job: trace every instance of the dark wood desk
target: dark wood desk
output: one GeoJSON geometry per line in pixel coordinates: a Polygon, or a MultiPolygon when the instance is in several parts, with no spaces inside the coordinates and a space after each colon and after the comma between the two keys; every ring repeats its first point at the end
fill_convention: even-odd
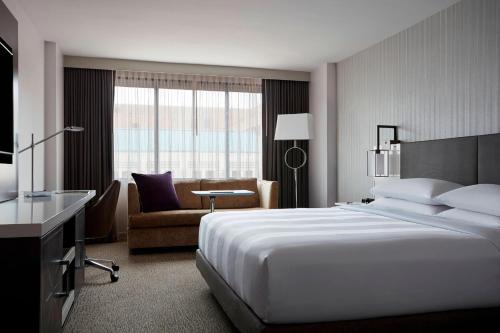
{"type": "Polygon", "coordinates": [[[10,328],[18,332],[60,332],[84,281],[85,253],[84,239],[85,227],[85,206],[90,199],[95,196],[95,191],[56,194],[48,198],[20,198],[0,204],[0,292],[2,296],[0,313],[2,329],[10,328]]]}

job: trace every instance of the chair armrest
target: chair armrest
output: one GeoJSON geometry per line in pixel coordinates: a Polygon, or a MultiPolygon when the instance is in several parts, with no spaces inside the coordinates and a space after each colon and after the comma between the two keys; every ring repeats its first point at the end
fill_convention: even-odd
{"type": "Polygon", "coordinates": [[[279,183],[276,181],[258,180],[257,184],[259,195],[260,207],[270,209],[278,208],[279,187],[279,183]]]}

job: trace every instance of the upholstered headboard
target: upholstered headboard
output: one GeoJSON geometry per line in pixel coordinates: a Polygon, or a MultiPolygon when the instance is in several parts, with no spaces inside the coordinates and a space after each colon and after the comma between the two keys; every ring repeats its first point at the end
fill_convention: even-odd
{"type": "Polygon", "coordinates": [[[482,183],[500,184],[500,134],[485,135],[435,140],[414,142],[403,142],[401,145],[401,178],[433,178],[446,180],[466,185],[482,183]]]}

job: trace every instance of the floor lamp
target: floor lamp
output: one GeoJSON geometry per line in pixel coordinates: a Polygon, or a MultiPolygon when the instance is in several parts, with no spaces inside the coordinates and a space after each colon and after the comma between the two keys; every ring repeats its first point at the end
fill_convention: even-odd
{"type": "Polygon", "coordinates": [[[284,162],[287,167],[293,170],[294,174],[295,198],[295,208],[298,208],[298,185],[297,181],[298,169],[302,168],[307,163],[307,154],[303,149],[297,146],[297,140],[313,140],[313,123],[312,114],[306,113],[302,113],[298,114],[286,114],[278,115],[274,139],[275,141],[286,140],[294,140],[294,145],[285,152],[284,158],[284,162]],[[293,166],[288,162],[287,158],[293,150],[299,151],[303,157],[303,161],[297,166],[293,166]]]}

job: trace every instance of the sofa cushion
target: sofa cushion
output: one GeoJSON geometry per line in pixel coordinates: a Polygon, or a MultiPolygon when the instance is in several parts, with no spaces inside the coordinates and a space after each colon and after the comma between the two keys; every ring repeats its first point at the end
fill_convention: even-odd
{"type": "MultiPolygon", "coordinates": [[[[244,196],[239,196],[217,197],[215,200],[215,207],[217,211],[218,207],[222,209],[227,208],[251,208],[260,206],[257,184],[257,179],[253,178],[248,179],[201,179],[201,190],[205,191],[212,190],[246,190],[253,191],[254,195],[244,196]]],[[[209,199],[206,197],[202,197],[202,204],[203,208],[208,209],[209,207],[209,199]]]]}
{"type": "Polygon", "coordinates": [[[129,229],[146,228],[166,227],[181,226],[198,226],[202,216],[209,213],[209,211],[204,209],[198,210],[191,209],[187,210],[181,210],[163,211],[144,213],[137,214],[129,216],[129,229]]]}
{"type": "Polygon", "coordinates": [[[169,171],[163,174],[145,174],[131,173],[136,183],[139,195],[139,199],[142,212],[149,212],[171,210],[178,209],[181,207],[175,191],[173,184],[171,172],[169,171]]]}
{"type": "Polygon", "coordinates": [[[200,190],[200,179],[175,179],[174,184],[175,190],[180,203],[180,209],[202,209],[202,202],[200,197],[193,194],[191,191],[195,191],[200,190]]]}

